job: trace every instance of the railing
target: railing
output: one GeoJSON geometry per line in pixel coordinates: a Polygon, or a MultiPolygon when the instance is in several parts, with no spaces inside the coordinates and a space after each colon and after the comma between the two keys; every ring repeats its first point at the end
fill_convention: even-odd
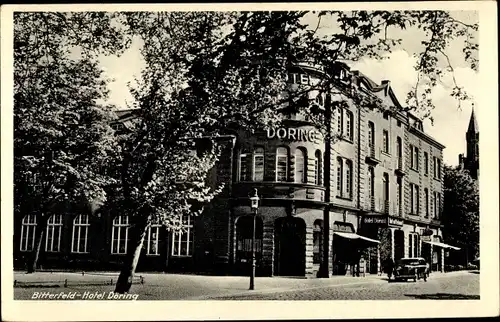
{"type": "Polygon", "coordinates": [[[402,157],[398,157],[397,160],[397,169],[399,170],[403,170],[403,161],[402,157]]]}
{"type": "Polygon", "coordinates": [[[383,205],[383,213],[388,214],[389,214],[390,207],[389,206],[389,200],[384,200],[383,205]]]}
{"type": "Polygon", "coordinates": [[[375,197],[371,196],[373,197],[370,197],[370,209],[371,211],[375,211],[375,197]]]}

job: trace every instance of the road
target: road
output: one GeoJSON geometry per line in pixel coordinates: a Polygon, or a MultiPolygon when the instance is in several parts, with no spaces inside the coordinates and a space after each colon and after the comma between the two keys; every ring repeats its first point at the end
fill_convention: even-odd
{"type": "MultiPolygon", "coordinates": [[[[427,282],[420,280],[416,282],[388,282],[385,276],[345,277],[336,276],[329,279],[303,279],[276,277],[256,277],[256,291],[248,291],[248,277],[234,276],[211,276],[168,274],[142,274],[145,284],[134,284],[130,294],[137,294],[137,300],[276,300],[367,300],[432,299],[479,299],[479,273],[471,271],[444,273],[433,273],[427,282]]],[[[36,294],[76,293],[75,299],[83,299],[84,294],[93,293],[105,294],[106,298],[113,291],[118,273],[88,273],[84,275],[73,273],[44,273],[26,274],[19,272],[14,275],[19,286],[14,288],[14,298],[22,300],[37,299],[36,294]],[[39,285],[19,287],[22,282],[39,285]]]]}
{"type": "Polygon", "coordinates": [[[468,272],[468,274],[450,275],[445,274],[433,276],[425,283],[422,279],[416,282],[389,282],[384,279],[370,283],[338,285],[319,287],[307,289],[283,291],[270,293],[262,293],[234,296],[217,297],[217,300],[395,300],[428,299],[469,299],[467,300],[479,299],[479,274],[472,272],[468,272]]]}

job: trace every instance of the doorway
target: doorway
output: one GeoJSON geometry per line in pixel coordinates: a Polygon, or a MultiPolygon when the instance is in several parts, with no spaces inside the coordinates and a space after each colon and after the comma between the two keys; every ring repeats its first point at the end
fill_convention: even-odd
{"type": "Polygon", "coordinates": [[[283,217],[277,219],[275,222],[275,269],[276,275],[287,276],[305,276],[305,240],[306,226],[303,219],[294,217],[283,217]]]}

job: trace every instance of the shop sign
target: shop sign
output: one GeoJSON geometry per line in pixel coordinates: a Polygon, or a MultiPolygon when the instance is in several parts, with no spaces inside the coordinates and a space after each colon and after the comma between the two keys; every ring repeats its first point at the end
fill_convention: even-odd
{"type": "Polygon", "coordinates": [[[402,227],[403,225],[403,220],[399,218],[389,217],[388,218],[388,223],[389,225],[402,227]]]}
{"type": "Polygon", "coordinates": [[[371,217],[364,216],[363,219],[365,224],[374,224],[383,225],[387,225],[387,217],[379,216],[369,216],[371,217]]]}
{"type": "Polygon", "coordinates": [[[312,142],[317,144],[321,142],[321,136],[320,132],[314,129],[309,129],[309,130],[301,128],[279,128],[277,129],[271,128],[267,130],[267,138],[270,139],[276,138],[280,139],[284,139],[292,141],[305,141],[312,142]]]}
{"type": "Polygon", "coordinates": [[[354,229],[351,223],[345,223],[336,221],[333,225],[333,231],[341,232],[354,233],[354,229]]]}

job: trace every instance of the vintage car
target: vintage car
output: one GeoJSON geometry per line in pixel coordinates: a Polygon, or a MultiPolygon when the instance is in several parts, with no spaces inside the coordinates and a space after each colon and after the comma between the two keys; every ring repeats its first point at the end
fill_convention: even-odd
{"type": "Polygon", "coordinates": [[[396,261],[394,269],[394,280],[404,280],[413,279],[414,283],[418,279],[422,278],[427,282],[428,272],[429,274],[427,264],[424,258],[403,258],[396,261]]]}

